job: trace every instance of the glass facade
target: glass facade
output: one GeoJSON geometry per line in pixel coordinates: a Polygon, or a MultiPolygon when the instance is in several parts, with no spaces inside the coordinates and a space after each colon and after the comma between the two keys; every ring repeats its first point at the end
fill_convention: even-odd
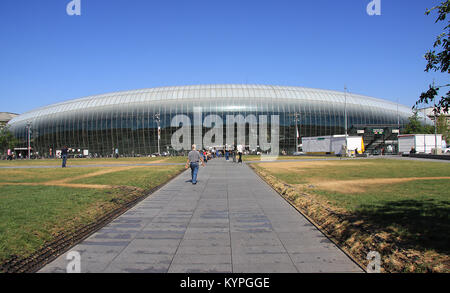
{"type": "Polygon", "coordinates": [[[192,126],[190,141],[196,142],[208,132],[214,123],[208,123],[205,127],[204,119],[209,116],[222,121],[223,127],[223,143],[228,143],[226,139],[228,118],[244,117],[236,120],[235,138],[239,127],[245,131],[245,144],[249,144],[254,135],[258,141],[260,133],[258,125],[252,127],[255,117],[257,125],[261,120],[261,115],[266,116],[269,122],[272,115],[279,115],[279,150],[291,153],[296,150],[297,130],[300,137],[345,134],[345,107],[347,114],[347,126],[349,134],[375,127],[382,128],[400,128],[408,122],[408,118],[412,113],[410,108],[396,103],[364,96],[340,92],[296,87],[291,87],[256,85],[200,85],[194,86],[156,88],[92,96],[44,107],[18,116],[9,122],[12,131],[26,147],[27,135],[27,123],[31,123],[31,143],[33,151],[45,156],[65,145],[75,149],[86,150],[99,156],[111,156],[117,147],[121,155],[131,156],[158,153],[158,123],[160,127],[160,152],[180,153],[171,144],[172,135],[183,125],[176,120],[187,116],[192,126]],[[159,121],[155,118],[155,114],[159,114],[159,121]]]}

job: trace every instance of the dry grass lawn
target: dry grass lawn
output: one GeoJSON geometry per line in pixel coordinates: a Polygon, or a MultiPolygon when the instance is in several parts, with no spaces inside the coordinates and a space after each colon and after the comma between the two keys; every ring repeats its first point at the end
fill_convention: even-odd
{"type": "Polygon", "coordinates": [[[381,252],[383,260],[383,271],[392,272],[450,272],[450,217],[450,164],[438,162],[405,161],[381,159],[303,162],[261,163],[252,165],[257,172],[288,200],[319,225],[345,249],[363,264],[367,263],[365,257],[368,251],[373,250],[381,252]]]}

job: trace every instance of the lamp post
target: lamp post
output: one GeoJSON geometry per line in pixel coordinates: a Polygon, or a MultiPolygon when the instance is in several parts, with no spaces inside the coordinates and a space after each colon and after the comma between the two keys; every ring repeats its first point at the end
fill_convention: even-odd
{"type": "Polygon", "coordinates": [[[299,138],[300,134],[299,136],[298,125],[298,120],[300,119],[298,119],[300,115],[299,113],[295,113],[295,118],[296,134],[296,152],[298,152],[299,138]]]}
{"type": "MultiPolygon", "coordinates": [[[[437,116],[436,118],[436,113],[435,108],[436,110],[436,103],[434,99],[434,107],[433,111],[434,115],[434,124],[435,144],[435,148],[434,152],[436,152],[433,154],[437,155],[438,154],[437,149],[437,126],[436,122],[437,116]]],[[[433,87],[436,91],[435,85],[435,81],[433,78],[433,87]]]]}
{"type": "Polygon", "coordinates": [[[157,128],[158,138],[158,155],[160,155],[160,115],[161,114],[157,113],[155,115],[154,113],[154,118],[157,123],[158,129],[157,128]]]}
{"type": "MultiPolygon", "coordinates": [[[[438,155],[437,144],[437,123],[436,119],[437,121],[436,111],[432,111],[434,112],[434,123],[435,139],[435,154],[438,155]]],[[[434,107],[436,107],[436,104],[434,104],[434,107]]]]}
{"type": "Polygon", "coordinates": [[[345,140],[346,156],[348,153],[348,146],[347,135],[348,137],[347,128],[347,88],[345,84],[344,89],[344,95],[345,99],[344,108],[344,117],[345,123],[344,121],[345,135],[345,140]]]}
{"type": "Polygon", "coordinates": [[[31,147],[31,133],[30,135],[31,131],[31,126],[32,124],[29,120],[26,125],[27,127],[27,139],[28,143],[27,144],[28,148],[27,146],[28,152],[28,159],[32,158],[31,157],[30,153],[31,147]]]}
{"type": "Polygon", "coordinates": [[[397,106],[396,104],[397,108],[397,126],[398,130],[400,130],[400,126],[399,111],[399,100],[397,96],[397,106]]]}
{"type": "Polygon", "coordinates": [[[426,130],[425,132],[426,128],[425,129],[426,125],[426,106],[425,104],[423,110],[424,126],[423,130],[424,134],[424,153],[426,153],[426,130]]]}

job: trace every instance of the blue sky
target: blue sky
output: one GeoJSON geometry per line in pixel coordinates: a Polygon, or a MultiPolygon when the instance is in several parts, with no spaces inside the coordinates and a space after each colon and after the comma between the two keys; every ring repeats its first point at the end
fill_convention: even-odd
{"type": "Polygon", "coordinates": [[[370,0],[162,0],[82,0],[82,16],[67,16],[65,7],[71,0],[1,0],[0,8],[0,111],[22,113],[38,107],[69,99],[115,91],[163,86],[220,83],[248,83],[301,86],[337,90],[343,90],[344,84],[353,92],[399,102],[411,106],[422,92],[435,77],[437,84],[448,83],[448,75],[425,73],[424,53],[431,47],[436,37],[442,30],[443,25],[434,23],[436,15],[424,16],[425,10],[441,2],[430,0],[382,0],[382,16],[367,16],[366,7],[370,0]]]}

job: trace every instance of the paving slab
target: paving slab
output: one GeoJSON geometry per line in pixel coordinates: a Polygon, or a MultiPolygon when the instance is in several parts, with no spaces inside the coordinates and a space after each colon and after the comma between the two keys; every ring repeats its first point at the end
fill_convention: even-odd
{"type": "MultiPolygon", "coordinates": [[[[359,267],[250,169],[246,164],[237,164],[220,159],[215,159],[199,170],[198,184],[192,185],[189,181],[191,171],[186,171],[150,196],[70,250],[79,252],[81,257],[81,272],[104,273],[192,273],[205,272],[250,273],[335,272],[363,272],[359,267]]],[[[65,273],[68,262],[65,253],[39,271],[44,273],[57,272],[65,273]]]]}

